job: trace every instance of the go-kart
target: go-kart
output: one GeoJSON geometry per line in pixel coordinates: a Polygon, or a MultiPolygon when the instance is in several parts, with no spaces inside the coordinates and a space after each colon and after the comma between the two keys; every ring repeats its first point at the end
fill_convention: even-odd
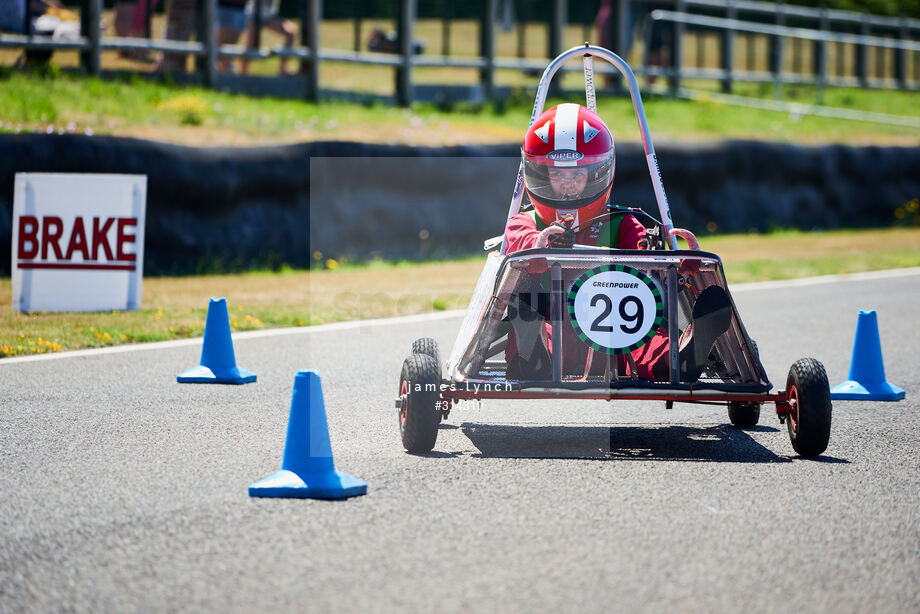
{"type": "MultiPolygon", "coordinates": [[[[588,108],[596,110],[592,58],[602,58],[618,69],[629,89],[641,135],[660,216],[656,218],[640,210],[608,206],[607,215],[634,214],[646,228],[649,250],[625,250],[574,244],[570,249],[549,247],[508,253],[501,236],[486,242],[488,255],[452,350],[445,364],[434,338],[416,339],[402,367],[396,405],[403,445],[410,453],[425,453],[434,449],[440,421],[447,419],[454,403],[472,399],[550,399],[661,400],[670,408],[675,402],[726,405],[730,423],[746,429],[757,425],[763,403],[773,403],[780,422],[786,424],[794,451],[805,458],[820,455],[828,445],[832,410],[828,380],[822,363],[812,358],[801,358],[789,368],[785,390],[774,391],[729,292],[719,256],[699,250],[691,233],[674,228],[635,76],[625,61],[611,51],[586,44],[564,52],[547,66],[538,87],[531,123],[542,113],[551,78],[569,58],[583,57],[588,108]],[[636,366],[636,356],[654,338],[669,352],[653,378],[636,366]],[[522,347],[551,347],[537,363],[521,363],[522,347]],[[691,249],[677,249],[676,235],[688,237],[691,249]]],[[[518,173],[507,219],[519,212],[523,193],[523,166],[518,173]]]]}

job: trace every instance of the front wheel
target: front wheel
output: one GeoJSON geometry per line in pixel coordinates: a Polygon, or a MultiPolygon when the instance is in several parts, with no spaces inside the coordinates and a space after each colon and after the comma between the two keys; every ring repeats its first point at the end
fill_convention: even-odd
{"type": "Polygon", "coordinates": [[[439,396],[439,370],[434,358],[426,354],[411,354],[403,363],[400,378],[400,397],[399,420],[402,442],[406,450],[412,453],[426,453],[432,450],[436,442],[441,415],[437,407],[439,396]]]}
{"type": "Polygon", "coordinates": [[[792,411],[787,416],[786,423],[793,448],[800,456],[808,458],[817,456],[826,450],[829,441],[832,411],[829,385],[825,369],[820,362],[812,358],[803,358],[798,360],[791,366],[787,379],[786,389],[787,399],[792,411]]]}

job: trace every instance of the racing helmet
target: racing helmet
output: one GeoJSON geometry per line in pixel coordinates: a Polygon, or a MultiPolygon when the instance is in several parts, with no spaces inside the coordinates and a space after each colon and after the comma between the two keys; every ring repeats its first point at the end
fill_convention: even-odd
{"type": "Polygon", "coordinates": [[[576,224],[591,219],[603,213],[611,190],[615,169],[615,155],[613,137],[606,125],[597,114],[579,104],[565,103],[547,110],[532,123],[525,136],[522,152],[525,187],[537,214],[546,225],[572,215],[576,224]]]}

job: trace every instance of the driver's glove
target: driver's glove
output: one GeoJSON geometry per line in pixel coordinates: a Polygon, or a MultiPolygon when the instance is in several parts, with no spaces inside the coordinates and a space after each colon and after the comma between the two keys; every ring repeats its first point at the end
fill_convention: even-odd
{"type": "Polygon", "coordinates": [[[575,233],[571,226],[563,225],[556,221],[555,226],[563,228],[563,232],[550,237],[549,241],[550,247],[559,248],[572,248],[575,241],[575,233]]]}
{"type": "MultiPolygon", "coordinates": [[[[558,225],[552,225],[540,232],[536,245],[537,248],[556,247],[561,247],[556,242],[556,241],[560,234],[566,233],[566,229],[558,225]]],[[[574,232],[572,238],[574,244],[574,232]]]]}

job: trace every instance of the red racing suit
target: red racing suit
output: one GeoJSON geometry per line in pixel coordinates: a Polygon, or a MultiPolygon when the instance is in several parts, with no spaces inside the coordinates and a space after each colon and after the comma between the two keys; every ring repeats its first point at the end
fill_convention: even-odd
{"type": "MultiPolygon", "coordinates": [[[[576,234],[575,243],[586,245],[599,245],[625,249],[646,249],[646,230],[634,215],[629,214],[613,215],[609,221],[595,223],[581,230],[576,234]]],[[[654,336],[644,345],[631,352],[639,378],[648,380],[663,379],[667,377],[668,353],[668,334],[664,328],[659,328],[654,336]],[[653,374],[653,368],[658,374],[658,379],[653,374]]],[[[519,251],[536,248],[540,233],[548,226],[531,210],[516,214],[508,222],[505,232],[506,253],[511,254],[519,251]]],[[[568,375],[584,373],[589,347],[578,338],[570,321],[567,309],[563,309],[563,372],[568,375]]],[[[516,337],[513,330],[509,334],[506,350],[509,378],[516,377],[514,366],[517,350],[516,337]]],[[[529,272],[535,276],[544,275],[540,286],[547,292],[551,291],[545,261],[537,259],[533,261],[529,272]]],[[[552,355],[552,326],[548,317],[544,323],[541,337],[548,352],[552,355]]],[[[606,358],[602,355],[596,356],[592,364],[591,374],[603,374],[606,358]]],[[[565,288],[569,288],[578,275],[563,270],[563,283],[565,288]]],[[[619,357],[619,370],[632,374],[624,357],[619,357]]]]}

